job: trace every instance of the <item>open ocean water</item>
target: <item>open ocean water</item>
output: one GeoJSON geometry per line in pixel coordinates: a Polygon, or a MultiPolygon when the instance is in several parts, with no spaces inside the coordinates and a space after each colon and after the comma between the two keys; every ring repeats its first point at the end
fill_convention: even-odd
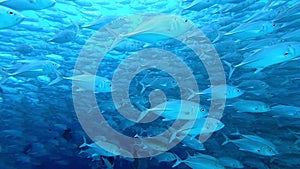
{"type": "Polygon", "coordinates": [[[169,169],[232,169],[236,168],[255,169],[296,169],[300,167],[300,2],[295,0],[46,0],[0,0],[0,169],[169,169]]]}

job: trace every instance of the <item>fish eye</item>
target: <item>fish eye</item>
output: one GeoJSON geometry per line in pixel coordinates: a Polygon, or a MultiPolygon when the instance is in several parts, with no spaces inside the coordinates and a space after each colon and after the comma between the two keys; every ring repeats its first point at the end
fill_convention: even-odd
{"type": "Polygon", "coordinates": [[[206,111],[202,108],[201,111],[202,112],[206,111]]]}
{"type": "Polygon", "coordinates": [[[283,55],[288,55],[290,53],[287,52],[283,55]]]}
{"type": "Polygon", "coordinates": [[[237,88],[237,92],[240,92],[239,88],[238,90],[237,88]]]}
{"type": "Polygon", "coordinates": [[[11,11],[10,12],[9,10],[9,14],[12,15],[15,13],[11,11]]]}
{"type": "Polygon", "coordinates": [[[276,26],[276,24],[271,25],[274,26],[276,26]]]}
{"type": "Polygon", "coordinates": [[[188,22],[188,20],[186,18],[184,22],[188,22]]]}

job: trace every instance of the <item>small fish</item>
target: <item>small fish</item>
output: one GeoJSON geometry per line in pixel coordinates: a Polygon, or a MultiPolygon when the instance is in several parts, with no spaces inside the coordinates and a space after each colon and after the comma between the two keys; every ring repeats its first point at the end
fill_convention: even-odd
{"type": "Polygon", "coordinates": [[[69,77],[63,77],[63,76],[59,74],[59,77],[55,80],[50,83],[49,84],[49,85],[53,85],[63,80],[72,80],[74,85],[79,88],[77,91],[94,91],[94,93],[107,92],[111,92],[111,81],[108,79],[107,78],[94,75],[87,73],[83,74],[69,77]]]}
{"type": "Polygon", "coordinates": [[[78,147],[82,149],[79,153],[79,154],[86,153],[91,154],[92,157],[96,155],[99,157],[100,156],[113,157],[119,155],[120,155],[120,154],[116,152],[117,153],[112,153],[105,150],[95,143],[88,144],[85,137],[83,137],[84,143],[78,147]],[[84,148],[86,147],[89,149],[83,149],[84,148]]]}
{"type": "Polygon", "coordinates": [[[76,38],[77,34],[77,32],[72,30],[65,30],[61,31],[54,35],[54,37],[46,41],[48,42],[61,43],[59,44],[66,43],[72,41],[76,38]]]}
{"type": "Polygon", "coordinates": [[[234,86],[230,85],[221,85],[217,86],[213,86],[204,90],[201,92],[197,92],[190,90],[191,94],[192,93],[188,98],[189,99],[193,98],[196,95],[202,95],[211,96],[213,91],[214,93],[214,99],[229,99],[238,97],[245,93],[244,92],[244,91],[234,86]],[[224,94],[223,92],[224,90],[224,94]]]}
{"type": "Polygon", "coordinates": [[[0,14],[1,20],[0,25],[0,29],[8,28],[13,26],[17,25],[23,21],[25,17],[20,13],[14,10],[0,5],[0,14]]]}
{"type": "Polygon", "coordinates": [[[300,29],[298,29],[292,32],[288,32],[281,37],[283,40],[288,41],[300,41],[300,29]]]}
{"type": "Polygon", "coordinates": [[[2,68],[2,72],[1,70],[0,72],[3,76],[2,80],[1,78],[1,83],[4,83],[7,79],[9,77],[16,76],[23,77],[34,78],[42,75],[46,75],[55,74],[58,79],[58,73],[57,68],[61,67],[60,66],[58,63],[51,61],[47,60],[41,61],[21,60],[17,62],[17,63],[14,67],[6,68],[2,68]],[[10,71],[14,70],[13,71],[13,72],[10,71]]]}
{"type": "Polygon", "coordinates": [[[25,43],[17,45],[15,49],[13,50],[16,51],[22,54],[27,54],[31,53],[34,49],[33,47],[25,43]]]}
{"type": "Polygon", "coordinates": [[[237,67],[241,67],[249,69],[256,69],[254,73],[257,73],[261,71],[267,67],[292,60],[300,56],[300,43],[294,42],[285,42],[287,43],[282,43],[270,46],[257,51],[248,57],[244,59],[241,63],[235,66],[233,66],[229,63],[226,64],[229,65],[231,69],[230,68],[229,78],[231,77],[234,71],[237,67]]]}
{"type": "Polygon", "coordinates": [[[188,155],[188,157],[184,160],[180,159],[175,153],[177,160],[175,164],[173,164],[172,169],[183,162],[188,166],[193,169],[225,169],[225,167],[220,164],[217,159],[213,157],[208,155],[198,153],[200,154],[195,155],[197,156],[192,156],[188,155]]]}
{"type": "Polygon", "coordinates": [[[225,126],[221,121],[214,118],[207,117],[205,118],[200,118],[195,121],[194,125],[190,131],[189,131],[188,135],[192,137],[196,137],[198,135],[212,133],[220,130],[225,126]]]}
{"type": "Polygon", "coordinates": [[[296,118],[300,118],[300,107],[287,105],[278,105],[271,107],[270,115],[271,113],[272,115],[272,117],[279,117],[296,118]]]}
{"type": "Polygon", "coordinates": [[[170,100],[172,101],[167,101],[157,105],[155,107],[148,109],[140,107],[143,111],[139,119],[143,119],[148,112],[152,112],[165,118],[164,121],[176,120],[177,119],[185,120],[189,120],[197,118],[202,118],[207,116],[208,114],[208,109],[204,106],[191,101],[181,100],[170,100]],[[179,113],[181,113],[180,117],[179,113]]]}
{"type": "Polygon", "coordinates": [[[219,163],[224,166],[226,167],[235,168],[244,168],[244,165],[239,161],[233,158],[229,157],[221,157],[219,158],[218,159],[219,163]]]}
{"type": "Polygon", "coordinates": [[[186,136],[181,142],[185,148],[186,146],[195,150],[203,151],[207,150],[206,149],[203,143],[200,142],[198,138],[194,138],[190,136],[186,136]]]}
{"type": "Polygon", "coordinates": [[[86,28],[94,30],[98,30],[104,26],[104,25],[113,21],[120,17],[121,16],[110,15],[106,15],[108,16],[99,16],[91,22],[87,24],[81,25],[80,28],[86,28]]]}
{"type": "Polygon", "coordinates": [[[126,34],[120,34],[111,29],[112,28],[105,27],[109,32],[113,34],[116,38],[112,45],[110,46],[114,46],[123,38],[131,38],[145,42],[154,43],[158,41],[170,39],[170,37],[176,37],[186,32],[192,28],[192,24],[189,20],[180,18],[179,18],[175,16],[157,15],[159,16],[154,16],[146,20],[133,29],[133,31],[126,34]]]}
{"type": "Polygon", "coordinates": [[[210,7],[216,4],[217,0],[195,0],[187,7],[183,8],[183,10],[201,11],[202,10],[210,7]]]}
{"type": "Polygon", "coordinates": [[[231,140],[225,135],[223,134],[226,140],[221,144],[224,145],[230,142],[234,143],[235,145],[239,147],[239,150],[244,151],[246,151],[261,155],[266,156],[274,156],[278,154],[279,154],[274,144],[269,141],[262,138],[258,136],[252,135],[241,135],[242,137],[241,139],[231,140]]]}
{"type": "Polygon", "coordinates": [[[270,106],[263,102],[254,100],[239,100],[239,101],[232,103],[232,105],[237,111],[238,112],[244,112],[257,113],[261,113],[271,111],[270,106]]]}
{"type": "Polygon", "coordinates": [[[17,10],[39,10],[49,8],[55,5],[56,1],[54,0],[18,0],[17,4],[15,1],[16,0],[0,0],[0,5],[1,5],[17,10]]]}
{"type": "Polygon", "coordinates": [[[224,36],[236,38],[240,40],[245,40],[254,39],[265,35],[274,32],[277,28],[278,30],[278,26],[274,23],[266,21],[258,21],[256,22],[244,23],[231,31],[225,34],[224,35],[224,36]]]}
{"type": "Polygon", "coordinates": [[[170,152],[165,152],[156,156],[154,156],[155,160],[156,158],[159,163],[164,162],[172,162],[176,160],[176,158],[174,154],[170,152]]]}

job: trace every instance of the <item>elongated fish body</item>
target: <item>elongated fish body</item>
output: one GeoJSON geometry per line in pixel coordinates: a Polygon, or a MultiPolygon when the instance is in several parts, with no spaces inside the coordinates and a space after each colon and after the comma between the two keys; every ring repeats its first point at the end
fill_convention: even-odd
{"type": "Polygon", "coordinates": [[[174,101],[170,101],[164,102],[152,108],[147,110],[149,112],[153,112],[157,114],[160,114],[162,111],[161,117],[162,115],[165,119],[166,120],[177,120],[175,119],[187,120],[194,119],[195,117],[196,116],[196,118],[200,118],[206,117],[208,113],[208,109],[204,106],[203,106],[191,101],[179,100],[172,100],[174,101]],[[181,114],[179,117],[179,113],[181,112],[181,114]],[[197,113],[198,113],[197,117],[196,115],[197,113]]]}
{"type": "Polygon", "coordinates": [[[225,135],[223,136],[227,139],[226,140],[222,145],[224,145],[230,142],[234,143],[235,145],[239,147],[239,150],[244,151],[250,152],[261,155],[266,156],[273,156],[279,154],[279,153],[276,149],[275,145],[269,141],[265,139],[255,135],[241,135],[242,137],[241,139],[231,140],[226,136],[225,135]]]}
{"type": "Polygon", "coordinates": [[[166,16],[162,15],[162,16],[158,15],[151,18],[143,22],[135,28],[134,29],[133,31],[126,34],[119,34],[115,32],[109,28],[105,28],[110,32],[115,35],[116,39],[113,45],[112,46],[118,42],[121,38],[131,38],[145,42],[154,43],[161,40],[166,40],[171,38],[169,37],[176,37],[188,31],[192,26],[191,22],[189,20],[176,17],[177,16],[166,16]]]}
{"type": "Polygon", "coordinates": [[[72,41],[74,40],[77,34],[77,32],[72,30],[65,30],[63,31],[62,31],[54,35],[55,36],[47,41],[49,42],[60,43],[60,44],[72,41]]]}
{"type": "Polygon", "coordinates": [[[200,11],[204,9],[208,8],[214,5],[215,3],[216,5],[217,0],[196,0],[192,2],[192,4],[185,8],[183,9],[185,10],[200,11]]]}
{"type": "Polygon", "coordinates": [[[214,99],[230,99],[238,97],[245,93],[244,92],[244,91],[239,88],[235,87],[236,86],[229,85],[223,86],[225,85],[218,85],[220,86],[216,86],[210,87],[206,89],[201,92],[197,93],[198,92],[191,91],[192,93],[190,97],[189,95],[189,98],[193,98],[195,95],[200,94],[208,96],[210,96],[214,91],[215,97],[214,99]],[[225,92],[223,92],[223,90],[225,87],[225,92]]]}
{"type": "Polygon", "coordinates": [[[195,121],[193,128],[189,131],[188,135],[195,137],[200,134],[205,134],[212,133],[216,131],[221,130],[224,126],[224,124],[220,121],[216,119],[208,117],[206,118],[200,118],[195,121]]]}
{"type": "Polygon", "coordinates": [[[74,81],[73,84],[77,87],[79,87],[78,91],[82,91],[86,90],[89,91],[93,91],[96,93],[100,93],[111,92],[111,81],[108,79],[104,77],[97,76],[88,74],[82,74],[84,75],[80,75],[69,77],[62,77],[65,79],[74,81]]]}
{"type": "Polygon", "coordinates": [[[17,64],[15,67],[11,68],[5,68],[8,70],[13,70],[13,72],[12,73],[4,72],[6,76],[13,76],[30,77],[34,77],[42,75],[47,75],[52,73],[57,74],[57,68],[61,66],[55,62],[47,60],[43,61],[32,61],[24,60],[24,62],[18,62],[21,64],[17,64]]]}
{"type": "Polygon", "coordinates": [[[239,161],[233,158],[229,157],[221,157],[219,158],[218,159],[219,163],[224,166],[226,167],[233,168],[244,168],[244,165],[239,161]]]}
{"type": "Polygon", "coordinates": [[[0,19],[1,17],[0,25],[0,29],[8,28],[19,24],[20,23],[24,20],[24,16],[20,13],[14,10],[0,5],[0,19]]]}
{"type": "Polygon", "coordinates": [[[267,112],[271,110],[269,106],[265,103],[260,101],[252,100],[241,100],[232,104],[235,109],[239,112],[245,112],[256,113],[260,113],[267,112]]]}
{"type": "Polygon", "coordinates": [[[223,35],[226,36],[233,37],[238,39],[241,40],[246,40],[256,38],[273,32],[277,29],[277,25],[271,22],[267,21],[256,21],[258,22],[246,23],[241,25],[229,32],[223,35]]]}
{"type": "Polygon", "coordinates": [[[55,5],[56,1],[54,0],[2,0],[1,2],[0,0],[0,5],[1,5],[17,10],[39,10],[49,8],[55,5]]]}
{"type": "Polygon", "coordinates": [[[183,162],[184,163],[188,166],[193,169],[225,169],[225,167],[221,165],[215,157],[199,153],[198,155],[192,156],[188,155],[188,157],[184,160],[180,159],[177,155],[175,155],[177,159],[176,163],[172,165],[174,166],[171,167],[174,167],[178,165],[183,162]]]}
{"type": "Polygon", "coordinates": [[[252,55],[248,57],[238,65],[236,65],[236,67],[240,67],[241,66],[244,68],[249,68],[256,69],[256,73],[267,67],[280,63],[292,60],[293,59],[300,56],[300,43],[294,42],[285,42],[287,43],[282,43],[278,44],[265,48],[262,49],[252,55]]]}

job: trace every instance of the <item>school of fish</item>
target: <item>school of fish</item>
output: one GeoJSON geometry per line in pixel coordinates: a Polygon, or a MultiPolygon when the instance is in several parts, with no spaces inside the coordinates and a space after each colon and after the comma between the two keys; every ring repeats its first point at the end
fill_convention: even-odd
{"type": "MultiPolygon", "coordinates": [[[[300,30],[300,2],[296,0],[147,0],[105,0],[101,1],[91,0],[0,0],[0,169],[72,168],[111,169],[127,168],[142,169],[166,168],[217,169],[243,168],[252,169],[267,169],[300,168],[300,30]],[[106,140],[101,135],[90,139],[81,127],[73,105],[73,92],[81,93],[92,92],[95,96],[102,115],[112,128],[125,135],[134,138],[150,138],[167,131],[172,133],[170,138],[153,142],[142,141],[138,147],[150,148],[162,153],[146,158],[135,158],[123,157],[122,152],[137,157],[144,150],[138,150],[133,154],[107,142],[106,147],[101,147],[91,139],[106,140]],[[219,56],[226,78],[226,84],[212,86],[204,65],[194,52],[175,39],[186,34],[185,39],[189,39],[192,24],[202,31],[209,40],[219,56]],[[155,48],[174,53],[192,70],[194,77],[186,77],[181,67],[173,67],[165,55],[160,55],[160,62],[169,64],[142,70],[131,79],[129,89],[122,82],[139,66],[146,60],[142,57],[120,68],[124,79],[118,79],[119,84],[113,84],[113,77],[116,69],[127,56],[136,54],[141,50],[155,48]],[[210,106],[212,101],[226,99],[222,118],[210,117],[210,106]],[[181,88],[176,80],[160,67],[173,71],[180,81],[189,83],[191,78],[195,78],[199,89],[181,88]],[[88,53],[88,57],[82,60],[85,64],[80,71],[74,68],[84,46],[90,43],[95,53],[88,53]],[[118,92],[116,88],[129,91],[130,103],[124,102],[115,104],[111,93],[118,92]],[[129,104],[140,112],[136,121],[129,120],[117,111],[127,108],[129,104]],[[98,37],[102,46],[94,47],[89,40],[99,30],[106,32],[108,36],[98,37]],[[141,15],[132,23],[121,17],[143,13],[157,13],[170,14],[170,18],[163,15],[141,15]],[[180,131],[171,125],[178,119],[184,121],[194,120],[191,127],[182,126],[180,131]],[[93,57],[105,50],[109,50],[101,63],[93,61],[93,57]],[[164,153],[167,144],[182,138],[177,145],[164,153]],[[163,91],[165,98],[151,97],[152,91],[163,91]],[[138,123],[149,116],[157,117],[154,121],[147,123],[138,123]],[[212,135],[207,141],[203,142],[197,139],[201,136],[212,135]],[[181,100],[180,92],[184,91],[186,100],[181,100]],[[200,96],[200,103],[195,101],[200,96]],[[93,74],[95,66],[97,71],[93,74]]],[[[92,111],[96,106],[89,104],[90,100],[85,103],[92,111]]],[[[156,58],[148,53],[147,58],[156,58]]],[[[122,144],[122,139],[114,141],[122,144]]]]}

